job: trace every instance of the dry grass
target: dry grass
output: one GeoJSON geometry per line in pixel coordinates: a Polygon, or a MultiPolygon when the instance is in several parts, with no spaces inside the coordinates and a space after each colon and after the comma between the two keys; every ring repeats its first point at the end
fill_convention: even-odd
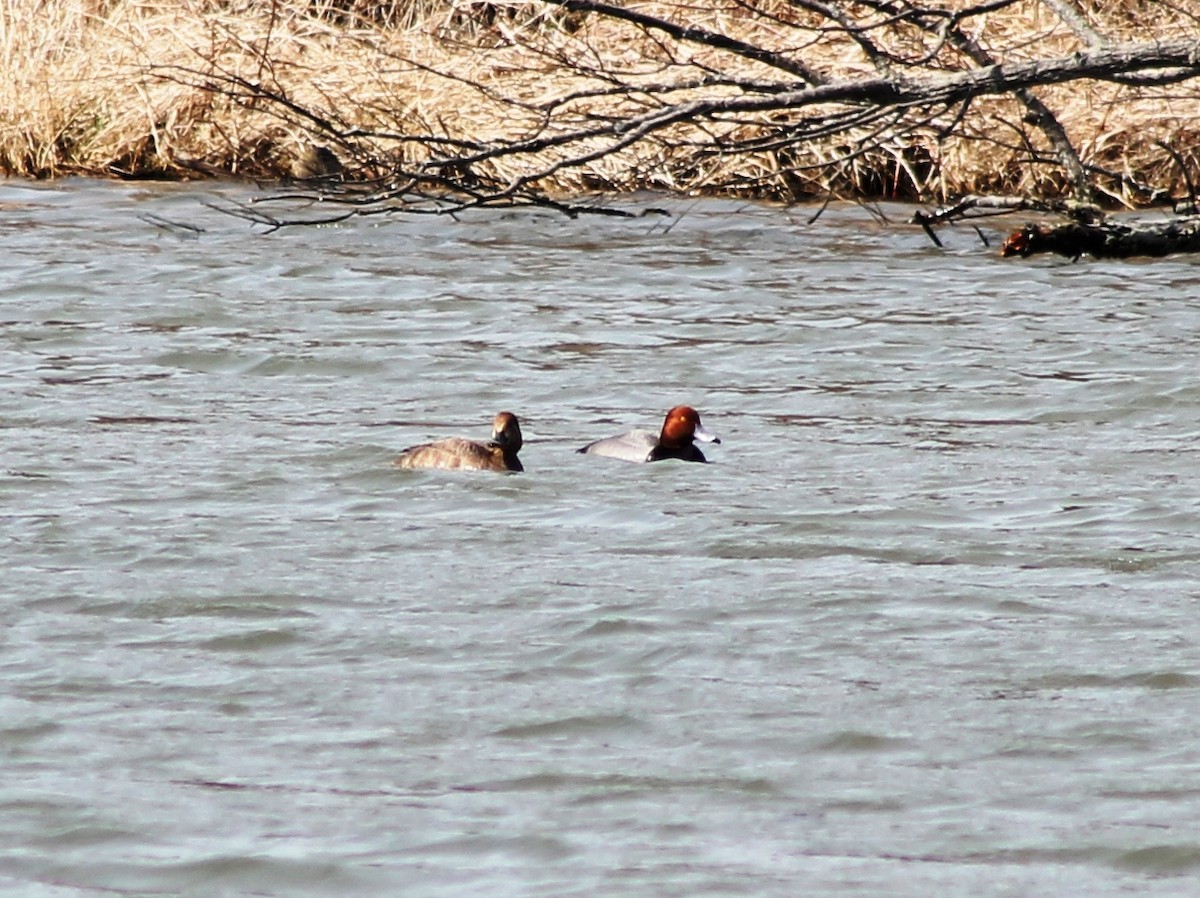
{"type": "MultiPolygon", "coordinates": [[[[0,172],[40,178],[72,174],[177,177],[211,174],[277,177],[313,142],[328,143],[355,168],[375,172],[398,160],[421,161],[429,149],[398,137],[424,133],[476,142],[535,134],[544,123],[538,107],[596,83],[563,67],[562,59],[598,61],[651,83],[685,76],[682,66],[668,64],[662,44],[594,18],[566,18],[527,6],[512,14],[466,0],[373,3],[366,0],[181,0],[0,0],[0,61],[10,74],[0,98],[0,172]],[[205,87],[232,78],[263,86],[328,120],[334,129],[378,132],[340,142],[274,103],[234,98],[205,87]]],[[[1011,97],[975,102],[957,137],[939,140],[933,135],[941,121],[847,158],[845,137],[734,156],[713,152],[715,135],[751,136],[758,125],[749,121],[676,129],[662,139],[554,173],[542,185],[556,191],[655,187],[686,191],[712,190],[785,199],[836,192],[904,196],[995,192],[1053,195],[1065,187],[1052,167],[1028,165],[1030,152],[1049,153],[1044,140],[1021,121],[1024,111],[1011,97]]],[[[1197,181],[1197,88],[1190,86],[1138,90],[1091,82],[1038,91],[1086,158],[1111,170],[1178,193],[1184,185],[1178,167],[1154,141],[1163,140],[1184,154],[1197,181]]],[[[844,34],[797,31],[767,17],[752,17],[738,0],[709,0],[690,6],[647,3],[643,8],[781,50],[803,45],[805,63],[832,79],[870,73],[870,63],[844,34]]],[[[1073,52],[1087,40],[1036,0],[1027,0],[973,23],[974,37],[1010,60],[1073,52]]],[[[1164,7],[1147,0],[1085,0],[1082,20],[1115,39],[1136,40],[1144,34],[1142,7],[1152,7],[1157,31],[1195,27],[1200,0],[1164,7]]],[[[684,55],[747,78],[779,78],[778,72],[715,50],[692,50],[684,55]]],[[[492,162],[488,173],[507,180],[530,173],[532,159],[513,155],[492,162]]],[[[567,103],[562,126],[577,112],[638,107],[630,99],[567,103]]],[[[914,30],[895,29],[886,40],[891,49],[913,53],[927,38],[914,30]]],[[[948,69],[965,63],[948,50],[934,64],[948,69]]],[[[1115,199],[1134,204],[1138,199],[1110,180],[1115,199]]],[[[771,10],[794,21],[797,14],[780,0],[771,10]]]]}

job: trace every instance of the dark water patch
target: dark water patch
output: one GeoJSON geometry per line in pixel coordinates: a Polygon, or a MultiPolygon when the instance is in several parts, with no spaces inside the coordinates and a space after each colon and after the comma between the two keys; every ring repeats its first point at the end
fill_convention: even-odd
{"type": "Polygon", "coordinates": [[[290,629],[261,629],[248,632],[225,635],[201,641],[198,646],[212,651],[223,652],[252,653],[287,648],[305,640],[305,636],[300,632],[290,629]]]}
{"type": "Polygon", "coordinates": [[[1182,671],[1150,671],[1125,673],[1114,675],[1080,672],[1061,672],[1044,675],[1030,680],[1026,688],[1033,690],[1061,691],[1083,689],[1093,689],[1107,692],[1124,689],[1172,690],[1177,689],[1192,689],[1200,687],[1200,676],[1182,671]]]}
{"type": "Polygon", "coordinates": [[[541,863],[551,863],[563,861],[578,854],[578,850],[565,840],[551,837],[530,835],[524,836],[481,835],[477,836],[460,836],[424,842],[405,850],[403,854],[427,858],[459,857],[477,862],[498,854],[515,863],[520,859],[541,863]]]}
{"type": "Polygon", "coordinates": [[[1200,843],[1192,843],[1155,845],[1117,853],[1112,862],[1118,868],[1159,875],[1179,875],[1192,872],[1200,868],[1200,843]]]}
{"type": "Polygon", "coordinates": [[[33,841],[34,845],[50,851],[86,848],[97,848],[102,850],[105,845],[124,842],[139,835],[135,829],[94,824],[90,825],[74,826],[57,830],[33,841]]]}
{"type": "Polygon", "coordinates": [[[311,597],[254,594],[245,596],[217,596],[201,599],[190,597],[166,596],[150,600],[124,600],[112,602],[85,602],[76,609],[78,613],[110,619],[163,620],[194,617],[239,620],[278,620],[282,618],[313,618],[315,613],[300,606],[312,601],[311,597]]]}
{"type": "Polygon", "coordinates": [[[822,806],[822,811],[830,813],[865,814],[870,816],[900,812],[904,810],[904,805],[894,800],[878,799],[846,799],[829,802],[822,806]]]}
{"type": "Polygon", "coordinates": [[[588,736],[607,734],[615,734],[645,729],[645,723],[636,718],[625,715],[592,715],[588,716],[574,716],[542,722],[516,725],[503,727],[492,735],[507,739],[535,740],[577,736],[588,736]]]}
{"type": "Polygon", "coordinates": [[[652,798],[676,792],[729,792],[753,795],[772,795],[777,789],[768,779],[729,777],[683,777],[671,778],[622,774],[595,775],[554,773],[547,772],[511,780],[479,783],[460,788],[469,791],[502,792],[560,792],[570,794],[574,803],[586,803],[633,798],[652,798]]]}
{"type": "Polygon", "coordinates": [[[221,854],[183,863],[151,859],[138,864],[100,861],[91,868],[84,866],[75,869],[64,866],[51,871],[54,878],[64,883],[74,882],[111,893],[134,895],[234,890],[246,894],[268,894],[284,889],[295,895],[327,894],[331,891],[355,893],[376,878],[368,875],[365,880],[360,871],[338,862],[272,856],[265,852],[245,855],[221,854]]]}
{"type": "Polygon", "coordinates": [[[10,721],[8,725],[0,727],[0,751],[7,752],[22,751],[42,739],[53,736],[60,732],[62,728],[58,723],[51,721],[41,721],[15,725],[10,721]]]}
{"type": "Polygon", "coordinates": [[[812,746],[816,751],[838,753],[870,753],[904,751],[911,747],[909,739],[897,738],[859,730],[848,730],[823,736],[813,739],[812,746]]]}
{"type": "Polygon", "coordinates": [[[90,423],[102,426],[152,426],[162,424],[197,424],[197,420],[192,418],[142,415],[126,415],[122,416],[110,415],[101,415],[90,418],[90,423]]]}
{"type": "Polygon", "coordinates": [[[630,618],[609,618],[593,622],[579,633],[576,638],[602,638],[627,634],[641,634],[655,631],[658,627],[650,621],[629,619],[630,618]]]}
{"type": "Polygon", "coordinates": [[[89,374],[85,373],[54,375],[43,375],[39,378],[42,383],[49,386],[115,385],[125,383],[162,381],[173,376],[170,372],[126,372],[116,373],[106,371],[89,374]]]}

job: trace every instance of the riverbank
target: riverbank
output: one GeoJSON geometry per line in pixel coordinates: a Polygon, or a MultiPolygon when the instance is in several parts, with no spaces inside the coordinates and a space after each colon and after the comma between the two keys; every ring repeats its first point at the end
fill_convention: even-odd
{"type": "MultiPolygon", "coordinates": [[[[635,72],[643,79],[695,78],[695,73],[717,70],[748,83],[771,71],[755,61],[710,48],[671,48],[665,62],[662,35],[630,39],[628,30],[599,19],[526,6],[514,12],[484,3],[431,3],[424,7],[359,3],[247,3],[75,0],[46,5],[19,0],[4,7],[0,51],[10,78],[0,99],[0,172],[39,179],[75,175],[145,178],[289,177],[314,144],[329,145],[355,177],[425,160],[438,142],[479,145],[538,133],[551,109],[569,124],[615,100],[594,98],[598,59],[610,71],[635,72]]],[[[1031,139],[1027,111],[1010,97],[973,101],[948,132],[937,119],[859,152],[847,152],[847,134],[730,156],[689,138],[635,145],[581,165],[565,166],[539,181],[546,190],[565,192],[651,188],[793,200],[829,194],[938,198],[965,193],[1060,194],[1066,181],[1054,167],[1030,163],[1053,152],[1039,133],[1031,139]]],[[[1037,91],[1089,166],[1104,173],[1111,199],[1135,206],[1151,196],[1127,186],[1135,181],[1163,194],[1186,192],[1179,164],[1159,143],[1173,146],[1194,173],[1199,142],[1191,87],[1170,94],[1087,80],[1037,91]]],[[[853,39],[826,28],[802,32],[733,4],[712,3],[701,10],[665,6],[639,7],[776,51],[791,51],[799,33],[809,42],[795,57],[830,81],[860,77],[872,68],[853,39]]],[[[1067,54],[1086,46],[1087,31],[1069,27],[1039,3],[1017,3],[978,20],[977,41],[1000,58],[1020,60],[1067,54]]],[[[1137,38],[1138,21],[1130,10],[1093,11],[1087,27],[1109,36],[1137,38]]],[[[503,180],[528,175],[533,156],[489,160],[490,173],[503,180]]],[[[726,86],[679,88],[672,102],[708,91],[726,97],[739,91],[726,86]]],[[[914,53],[899,30],[892,39],[898,52],[914,53]]],[[[722,123],[726,134],[758,125],[722,123]]]]}

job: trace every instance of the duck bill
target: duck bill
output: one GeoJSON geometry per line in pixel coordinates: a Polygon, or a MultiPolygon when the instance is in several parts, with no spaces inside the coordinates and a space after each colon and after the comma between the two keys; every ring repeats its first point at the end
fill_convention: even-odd
{"type": "Polygon", "coordinates": [[[708,443],[720,444],[721,441],[719,437],[706,429],[701,425],[697,424],[693,436],[695,440],[708,443]]]}

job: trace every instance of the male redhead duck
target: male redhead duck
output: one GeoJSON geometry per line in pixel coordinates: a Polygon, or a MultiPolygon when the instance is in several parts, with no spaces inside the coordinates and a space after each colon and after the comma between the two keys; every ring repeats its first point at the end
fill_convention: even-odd
{"type": "Polygon", "coordinates": [[[501,412],[494,417],[492,439],[488,444],[460,438],[452,438],[408,448],[394,461],[394,465],[403,468],[461,469],[520,472],[524,470],[517,455],[523,444],[522,437],[517,417],[509,412],[501,412]]]}
{"type": "Polygon", "coordinates": [[[645,430],[636,430],[620,435],[600,440],[578,449],[579,453],[591,454],[634,462],[649,462],[670,459],[704,463],[708,460],[692,440],[719,444],[721,440],[702,426],[699,414],[690,406],[676,406],[667,413],[660,434],[645,430]]]}

